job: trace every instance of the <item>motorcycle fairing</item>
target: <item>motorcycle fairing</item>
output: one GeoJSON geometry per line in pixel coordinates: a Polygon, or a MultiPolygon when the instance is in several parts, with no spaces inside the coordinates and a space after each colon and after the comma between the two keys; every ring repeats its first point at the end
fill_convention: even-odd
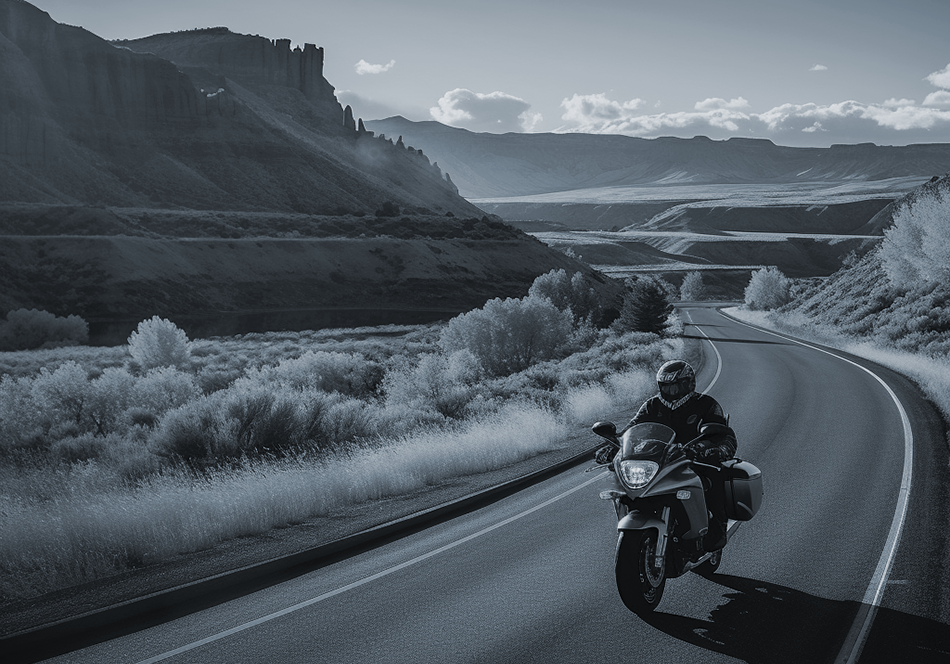
{"type": "Polygon", "coordinates": [[[662,498],[668,501],[673,498],[683,507],[690,528],[681,536],[685,539],[700,537],[708,526],[708,516],[702,482],[701,478],[690,468],[687,460],[669,465],[662,469],[656,478],[648,485],[640,496],[641,499],[650,498],[662,498]],[[684,497],[684,492],[688,492],[688,497],[684,497]]]}

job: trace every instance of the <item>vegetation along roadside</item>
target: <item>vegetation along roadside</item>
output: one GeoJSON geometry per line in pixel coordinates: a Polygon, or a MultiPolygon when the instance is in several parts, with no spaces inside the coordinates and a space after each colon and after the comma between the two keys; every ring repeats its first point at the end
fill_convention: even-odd
{"type": "Polygon", "coordinates": [[[172,322],[156,317],[142,322],[124,347],[94,349],[76,346],[0,354],[0,528],[0,591],[7,604],[209,547],[226,540],[298,522],[345,505],[408,493],[453,477],[495,469],[559,447],[572,427],[647,396],[656,363],[683,350],[669,306],[671,294],[654,283],[631,288],[618,312],[598,300],[583,275],[556,270],[537,278],[526,297],[493,300],[444,324],[295,333],[273,333],[190,341],[172,322]]]}

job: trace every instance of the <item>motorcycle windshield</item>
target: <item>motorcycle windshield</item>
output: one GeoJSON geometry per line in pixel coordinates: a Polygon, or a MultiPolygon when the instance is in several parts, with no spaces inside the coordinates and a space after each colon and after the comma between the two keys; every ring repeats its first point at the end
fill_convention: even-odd
{"type": "Polygon", "coordinates": [[[675,436],[674,430],[664,425],[656,423],[643,423],[630,428],[624,434],[622,440],[622,459],[641,459],[654,461],[662,465],[665,460],[667,452],[675,436]]]}

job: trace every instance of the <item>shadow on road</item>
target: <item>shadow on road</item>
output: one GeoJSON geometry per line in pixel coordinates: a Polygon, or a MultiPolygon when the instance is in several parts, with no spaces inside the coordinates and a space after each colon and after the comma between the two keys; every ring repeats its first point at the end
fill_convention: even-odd
{"type": "Polygon", "coordinates": [[[790,342],[763,340],[756,340],[732,338],[720,338],[710,339],[706,337],[686,334],[682,334],[679,338],[688,339],[692,339],[702,341],[711,341],[715,343],[737,343],[763,345],[791,345],[790,342]]]}
{"type": "MultiPolygon", "coordinates": [[[[753,664],[793,663],[834,661],[858,611],[859,602],[828,600],[775,584],[727,575],[716,575],[709,579],[725,588],[724,601],[710,613],[708,621],[665,613],[656,613],[648,621],[651,626],[685,642],[753,664]]],[[[874,622],[871,634],[860,659],[861,664],[890,662],[943,663],[950,661],[950,625],[896,611],[880,609],[874,622]]]]}

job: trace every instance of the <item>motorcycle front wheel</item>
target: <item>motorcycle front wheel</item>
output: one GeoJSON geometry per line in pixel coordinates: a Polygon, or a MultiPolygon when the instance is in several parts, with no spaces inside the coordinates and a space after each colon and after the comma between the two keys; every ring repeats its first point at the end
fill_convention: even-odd
{"type": "Polygon", "coordinates": [[[661,600],[666,582],[666,571],[665,564],[659,568],[654,566],[658,533],[654,530],[645,531],[621,531],[618,540],[615,561],[615,574],[618,591],[625,606],[637,615],[645,615],[653,612],[661,600]]]}

